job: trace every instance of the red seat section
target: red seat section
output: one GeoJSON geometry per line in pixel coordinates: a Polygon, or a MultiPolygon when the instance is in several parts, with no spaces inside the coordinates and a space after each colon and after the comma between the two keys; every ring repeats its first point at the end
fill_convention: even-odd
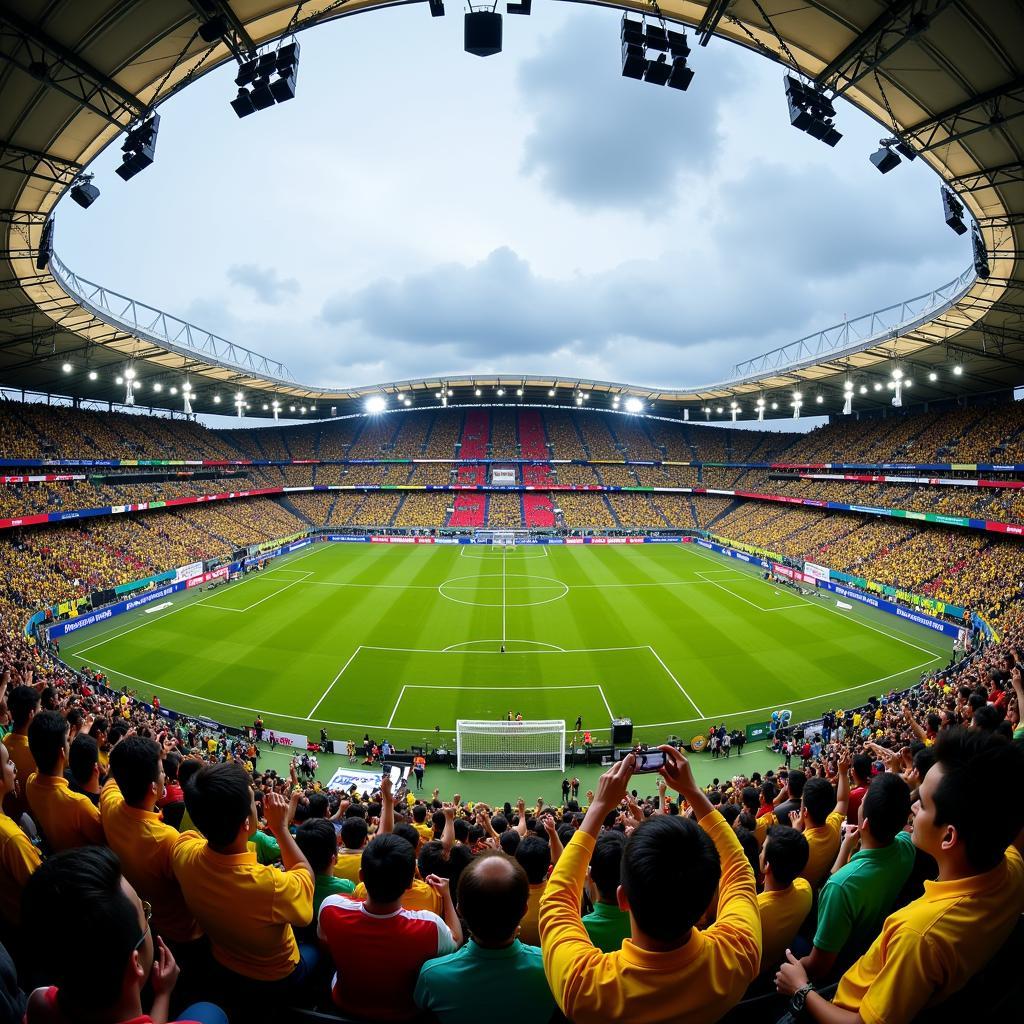
{"type": "Polygon", "coordinates": [[[520,410],[518,414],[518,434],[521,457],[525,459],[546,459],[550,457],[546,444],[546,437],[542,418],[538,410],[520,410]]]}
{"type": "Polygon", "coordinates": [[[481,485],[486,483],[486,466],[481,465],[477,466],[459,466],[457,476],[457,484],[462,486],[481,485]]]}
{"type": "Polygon", "coordinates": [[[550,494],[523,493],[523,510],[526,527],[555,527],[554,511],[550,494]]]}
{"type": "Polygon", "coordinates": [[[539,487],[544,486],[550,486],[556,483],[552,475],[551,468],[549,464],[543,465],[524,465],[522,468],[523,484],[527,486],[539,487]]]}
{"type": "Polygon", "coordinates": [[[465,417],[461,441],[460,458],[465,459],[482,459],[487,457],[490,431],[490,416],[487,410],[473,409],[468,411],[465,417]]]}
{"type": "Polygon", "coordinates": [[[448,525],[452,527],[481,527],[485,526],[486,508],[486,497],[482,494],[471,494],[469,495],[458,495],[455,499],[453,510],[448,525]]]}

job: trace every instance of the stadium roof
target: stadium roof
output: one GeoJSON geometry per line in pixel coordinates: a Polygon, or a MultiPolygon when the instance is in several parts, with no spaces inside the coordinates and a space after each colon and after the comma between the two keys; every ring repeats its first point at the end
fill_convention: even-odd
{"type": "MultiPolygon", "coordinates": [[[[857,406],[887,405],[890,394],[873,386],[888,379],[896,360],[914,380],[914,401],[950,397],[949,383],[929,383],[930,368],[962,364],[956,393],[987,393],[1024,383],[1024,163],[1024,5],[983,0],[809,0],[797,6],[782,0],[665,0],[659,5],[666,18],[696,27],[698,38],[718,35],[789,67],[851,102],[906,141],[956,191],[981,230],[991,272],[984,281],[972,269],[926,296],[844,323],[739,365],[730,379],[699,386],[667,381],[651,386],[548,377],[467,374],[335,389],[296,382],[283,365],[80,277],[55,256],[44,271],[36,267],[45,222],[57,201],[99,152],[179,89],[222,63],[327,20],[392,5],[390,0],[280,2],[259,0],[3,0],[0,20],[0,386],[120,402],[125,391],[112,380],[132,359],[139,379],[188,373],[197,412],[228,411],[211,403],[217,393],[227,408],[240,390],[256,416],[273,400],[314,408],[317,416],[361,411],[367,394],[393,394],[433,406],[439,393],[452,390],[452,401],[567,401],[583,391],[587,407],[611,406],[615,395],[634,396],[664,415],[737,401],[748,411],[757,395],[778,400],[782,416],[791,391],[826,395],[833,413],[847,376],[868,387],[857,406]],[[199,28],[219,19],[220,36],[206,43],[199,28]],[[100,379],[85,387],[89,370],[100,379]]],[[[145,405],[179,409],[168,390],[160,401],[146,388],[145,405]]],[[[651,12],[646,3],[616,3],[622,9],[651,12]]]]}

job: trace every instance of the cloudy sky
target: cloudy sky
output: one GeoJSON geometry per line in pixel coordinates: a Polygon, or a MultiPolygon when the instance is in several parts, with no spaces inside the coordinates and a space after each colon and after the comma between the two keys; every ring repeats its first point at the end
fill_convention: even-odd
{"type": "Polygon", "coordinates": [[[297,99],[238,121],[228,103],[235,93],[230,68],[216,71],[164,105],[156,163],[127,184],[114,177],[112,148],[94,166],[103,195],[87,212],[65,202],[57,219],[56,250],[82,275],[148,302],[285,362],[299,381],[330,386],[358,385],[447,372],[567,373],[654,386],[691,386],[723,379],[737,362],[844,319],[931,289],[957,275],[969,262],[968,244],[942,223],[937,180],[919,160],[882,177],[867,161],[883,130],[845,103],[838,108],[843,141],[832,150],[789,126],[779,67],[718,39],[690,57],[697,76],[686,93],[621,78],[618,16],[613,10],[538,2],[531,17],[505,17],[503,54],[483,59],[463,53],[461,8],[449,2],[447,18],[431,19],[424,4],[351,17],[303,34],[297,99]]]}

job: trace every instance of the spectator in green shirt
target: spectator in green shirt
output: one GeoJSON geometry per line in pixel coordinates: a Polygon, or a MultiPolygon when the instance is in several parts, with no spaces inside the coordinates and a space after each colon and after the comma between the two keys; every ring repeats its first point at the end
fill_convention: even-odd
{"type": "Polygon", "coordinates": [[[431,1013],[440,1024],[475,1024],[484,1016],[489,1024],[520,1024],[524,1021],[548,1022],[557,1009],[545,977],[541,949],[521,943],[516,937],[529,900],[529,882],[521,864],[501,852],[493,851],[474,858],[461,873],[458,885],[458,909],[471,939],[456,953],[426,961],[421,968],[414,996],[417,1006],[431,1013]]]}
{"type": "Polygon", "coordinates": [[[888,771],[871,781],[858,809],[858,829],[848,826],[834,867],[819,896],[817,927],[812,950],[802,961],[810,979],[820,980],[829,977],[837,966],[844,968],[861,955],[876,937],[914,866],[915,852],[910,833],[904,830],[910,816],[911,794],[906,782],[897,774],[888,771]]]}
{"type": "Polygon", "coordinates": [[[626,838],[624,833],[613,830],[602,832],[597,840],[590,864],[589,887],[593,908],[591,913],[581,919],[592,943],[605,953],[619,951],[623,940],[631,936],[629,913],[619,908],[617,893],[620,885],[621,864],[626,838]]]}
{"type": "Polygon", "coordinates": [[[314,932],[322,903],[328,896],[351,894],[356,887],[351,881],[333,876],[333,869],[337,859],[337,840],[333,825],[328,819],[320,817],[308,820],[295,830],[295,842],[308,860],[314,874],[314,886],[312,927],[314,932]]]}

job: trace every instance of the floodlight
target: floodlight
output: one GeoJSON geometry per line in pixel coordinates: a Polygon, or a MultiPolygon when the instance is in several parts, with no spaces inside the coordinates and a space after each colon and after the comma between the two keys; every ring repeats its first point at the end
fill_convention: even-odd
{"type": "Polygon", "coordinates": [[[849,391],[853,391],[854,387],[852,380],[847,379],[844,383],[844,390],[849,391]]]}
{"type": "Polygon", "coordinates": [[[955,365],[953,368],[954,375],[960,376],[963,372],[963,368],[959,365],[955,365]]]}
{"type": "Polygon", "coordinates": [[[62,370],[65,374],[69,374],[72,372],[73,368],[72,364],[69,362],[64,362],[62,365],[62,370]]]}
{"type": "Polygon", "coordinates": [[[868,390],[867,386],[865,385],[861,385],[859,389],[860,394],[865,395],[863,394],[867,394],[868,390]]]}
{"type": "Polygon", "coordinates": [[[638,413],[643,410],[643,405],[642,401],[634,397],[626,398],[625,406],[625,410],[630,413],[638,413]]]}
{"type": "Polygon", "coordinates": [[[221,396],[218,394],[213,396],[213,402],[216,404],[220,404],[221,400],[221,396]]]}
{"type": "Polygon", "coordinates": [[[97,371],[90,371],[88,375],[89,381],[93,381],[97,380],[98,376],[97,371]]]}
{"type": "Polygon", "coordinates": [[[124,377],[129,380],[135,379],[136,373],[133,367],[128,367],[124,373],[124,377]]]}
{"type": "Polygon", "coordinates": [[[173,386],[170,389],[170,394],[173,395],[177,395],[178,391],[177,387],[173,386]]]}
{"type": "Polygon", "coordinates": [[[556,393],[554,389],[549,389],[548,393],[548,397],[555,397],[556,393]]]}
{"type": "Polygon", "coordinates": [[[821,405],[824,401],[824,396],[820,394],[816,396],[816,402],[821,405]]]}
{"type": "Polygon", "coordinates": [[[897,367],[892,370],[891,377],[895,380],[900,380],[903,378],[904,374],[901,368],[897,367]]]}
{"type": "Polygon", "coordinates": [[[524,389],[520,388],[516,391],[517,396],[521,397],[523,394],[523,390],[524,389]]]}
{"type": "Polygon", "coordinates": [[[124,377],[119,375],[115,379],[115,383],[119,385],[123,384],[124,382],[124,377]]]}
{"type": "Polygon", "coordinates": [[[880,382],[875,382],[873,386],[874,389],[877,393],[877,391],[881,391],[883,386],[880,382]]]}
{"type": "Polygon", "coordinates": [[[474,393],[476,397],[480,397],[482,393],[480,388],[476,388],[474,392],[474,393]]]}
{"type": "Polygon", "coordinates": [[[368,398],[366,402],[365,407],[367,413],[376,414],[383,412],[386,408],[387,402],[385,397],[381,395],[373,395],[368,398]]]}
{"type": "Polygon", "coordinates": [[[937,381],[938,375],[934,372],[930,372],[928,376],[929,382],[933,382],[937,381]]]}
{"type": "Polygon", "coordinates": [[[496,393],[499,397],[504,396],[505,393],[503,389],[499,388],[496,393]]]}

